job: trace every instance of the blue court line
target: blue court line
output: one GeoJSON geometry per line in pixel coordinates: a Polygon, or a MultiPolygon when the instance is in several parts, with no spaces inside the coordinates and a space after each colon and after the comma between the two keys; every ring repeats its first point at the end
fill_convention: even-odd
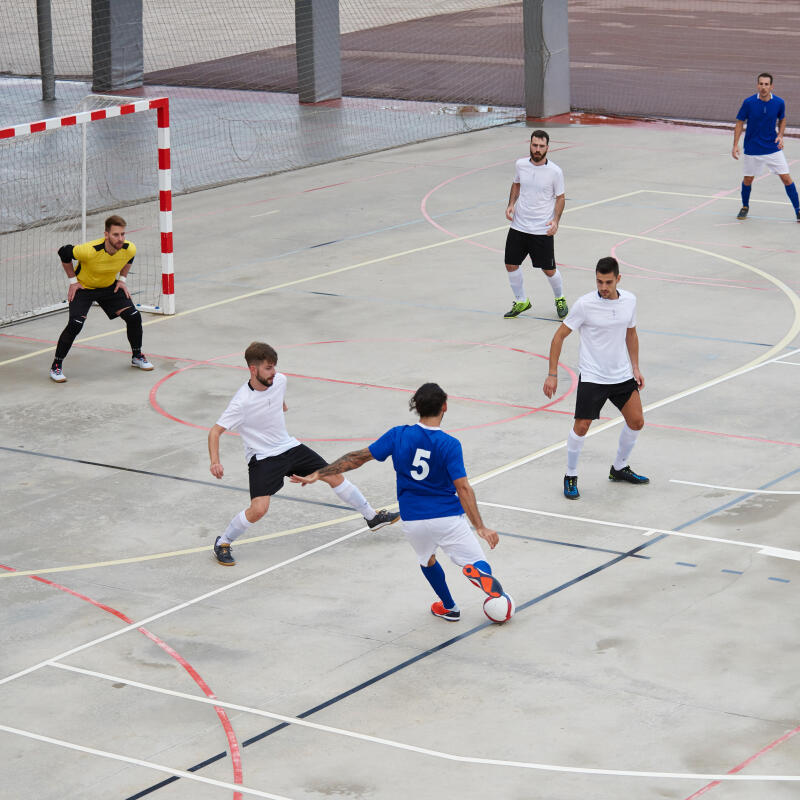
{"type": "MultiPolygon", "coordinates": [[[[98,467],[107,469],[127,472],[205,486],[232,491],[243,492],[249,494],[249,488],[229,485],[222,483],[190,478],[152,471],[104,463],[40,452],[4,446],[0,446],[0,451],[17,454],[33,456],[98,467]]],[[[275,495],[272,499],[277,499],[332,508],[339,510],[353,511],[350,506],[329,503],[284,495],[275,495]]]]}
{"type": "MultiPolygon", "coordinates": [[[[339,702],[412,665],[493,625],[488,621],[480,624],[461,634],[446,640],[400,663],[314,707],[296,715],[299,719],[304,719],[339,702]]],[[[518,612],[541,602],[627,559],[635,556],[641,551],[667,538],[670,534],[664,533],[624,553],[609,561],[517,606],[518,612]]],[[[735,503],[750,498],[754,493],[746,493],[737,500],[722,505],[679,526],[672,529],[677,532],[720,511],[725,510],[735,503]]],[[[289,726],[291,723],[280,723],[243,742],[241,747],[246,747],[268,737],[289,726]]],[[[175,775],[164,780],[124,799],[137,800],[180,779],[175,775]]],[[[195,772],[228,756],[227,751],[222,751],[186,769],[195,772]]],[[[773,485],[799,472],[799,468],[773,480],[759,488],[763,489],[773,485]]]]}
{"type": "Polygon", "coordinates": [[[790,580],[776,577],[769,577],[768,580],[777,582],[786,583],[790,583],[790,580]]]}
{"type": "MultiPolygon", "coordinates": [[[[561,546],[617,555],[625,555],[622,551],[592,546],[559,540],[555,540],[506,532],[497,531],[501,536],[556,545],[561,546]]],[[[630,557],[648,560],[652,557],[644,556],[636,554],[630,557]]]]}
{"type": "MultiPolygon", "coordinates": [[[[755,492],[747,492],[720,506],[710,511],[700,515],[673,529],[678,532],[698,522],[702,521],[743,501],[755,496],[755,492]]],[[[800,473],[800,467],[799,467],[780,476],[757,488],[757,490],[764,490],[796,474],[800,473]]]]}
{"type": "MultiPolygon", "coordinates": [[[[420,661],[493,625],[488,620],[462,633],[424,651],[313,707],[296,715],[300,719],[304,719],[337,703],[420,661]]],[[[517,611],[530,607],[610,567],[665,538],[669,535],[664,533],[658,537],[622,554],[611,560],[536,597],[517,607],[517,611]]],[[[291,723],[282,722],[242,742],[241,747],[247,747],[260,741],[289,726],[291,723]]],[[[137,800],[180,779],[176,775],[164,780],[124,799],[137,800]]],[[[195,772],[228,756],[227,751],[223,751],[212,756],[203,761],[188,768],[187,771],[195,772]]]]}
{"type": "Polygon", "coordinates": [[[687,562],[677,561],[676,560],[675,564],[680,566],[691,567],[695,567],[698,565],[687,562]]]}
{"type": "Polygon", "coordinates": [[[721,572],[731,574],[740,575],[745,574],[741,571],[728,569],[722,569],[721,572]]]}

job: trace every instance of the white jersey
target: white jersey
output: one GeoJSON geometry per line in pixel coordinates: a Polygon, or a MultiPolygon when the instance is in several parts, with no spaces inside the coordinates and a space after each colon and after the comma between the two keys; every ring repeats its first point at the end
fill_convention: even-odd
{"type": "Polygon", "coordinates": [[[561,168],[551,161],[535,166],[529,157],[516,160],[516,170],[513,182],[520,184],[520,195],[515,205],[511,227],[526,233],[542,235],[547,233],[547,223],[553,219],[556,197],[565,193],[564,177],[561,168]]]}
{"type": "Polygon", "coordinates": [[[636,326],[636,296],[626,290],[618,289],[619,298],[615,300],[602,298],[596,290],[586,294],[573,303],[564,324],[572,330],[580,332],[579,368],[581,381],[604,384],[622,383],[634,376],[627,348],[626,339],[627,330],[636,326]]]}
{"type": "Polygon", "coordinates": [[[259,460],[282,453],[300,444],[298,440],[288,434],[285,423],[285,417],[283,409],[287,380],[284,374],[276,372],[272,386],[263,391],[252,390],[249,381],[240,387],[217,422],[220,426],[240,434],[244,445],[247,462],[254,456],[259,460]]]}

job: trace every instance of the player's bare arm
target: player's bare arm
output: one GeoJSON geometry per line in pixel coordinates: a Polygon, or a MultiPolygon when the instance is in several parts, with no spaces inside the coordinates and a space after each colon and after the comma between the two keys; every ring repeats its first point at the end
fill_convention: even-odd
{"type": "Polygon", "coordinates": [[[116,282],[114,291],[116,292],[121,289],[127,298],[131,297],[130,291],[127,285],[126,279],[132,265],[129,261],[119,273],[119,277],[116,282]]]}
{"type": "Polygon", "coordinates": [[[508,203],[506,211],[506,217],[509,221],[513,221],[513,215],[515,206],[520,194],[520,183],[512,183],[511,186],[508,203]]]}
{"type": "Polygon", "coordinates": [[[732,157],[738,160],[739,156],[739,141],[744,128],[744,122],[738,119],[735,126],[733,140],[732,157]]]}
{"type": "Polygon", "coordinates": [[[560,358],[564,340],[572,331],[569,327],[562,323],[557,330],[551,342],[548,366],[548,373],[543,386],[543,392],[549,398],[553,397],[557,388],[558,380],[558,365],[560,358]]]}
{"type": "Polygon", "coordinates": [[[786,128],[786,117],[785,117],[779,121],[777,135],[775,140],[777,144],[779,149],[783,149],[784,145],[783,141],[785,128],[786,128]]]}
{"type": "Polygon", "coordinates": [[[340,457],[325,467],[307,476],[302,476],[292,475],[290,479],[292,483],[299,483],[303,485],[307,485],[313,483],[319,479],[356,469],[374,458],[367,447],[360,450],[350,452],[340,457]]]}
{"type": "Polygon", "coordinates": [[[563,194],[557,196],[555,201],[553,218],[547,224],[547,235],[552,236],[557,232],[561,217],[565,207],[565,195],[563,194]]]}
{"type": "Polygon", "coordinates": [[[469,520],[475,529],[477,535],[489,544],[490,549],[494,549],[499,541],[499,537],[495,530],[487,528],[484,524],[478,508],[476,498],[473,490],[466,477],[455,479],[454,484],[460,501],[469,520]]]}
{"type": "Polygon", "coordinates": [[[645,385],[644,379],[639,370],[639,343],[638,336],[635,326],[626,330],[626,345],[633,371],[633,375],[639,389],[643,389],[645,385]]]}
{"type": "Polygon", "coordinates": [[[208,439],[208,445],[210,460],[210,471],[213,476],[219,479],[223,478],[224,470],[219,457],[219,444],[221,435],[227,430],[218,424],[215,424],[209,432],[208,439]]]}

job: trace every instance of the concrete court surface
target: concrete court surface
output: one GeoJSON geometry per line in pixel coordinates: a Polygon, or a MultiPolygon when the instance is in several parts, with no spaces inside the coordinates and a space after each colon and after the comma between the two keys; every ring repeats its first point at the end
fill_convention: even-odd
{"type": "MultiPolygon", "coordinates": [[[[568,203],[555,246],[569,301],[592,288],[596,258],[612,253],[622,261],[622,286],[637,293],[646,424],[630,463],[652,479],[646,488],[608,483],[607,471],[616,449],[619,416],[609,405],[582,452],[579,502],[564,500],[561,486],[577,369],[577,335],[566,340],[556,403],[541,394],[550,339],[557,325],[549,286],[528,267],[525,281],[536,308],[513,321],[501,318],[511,301],[502,263],[506,203],[515,159],[526,155],[529,130],[522,124],[397,149],[176,198],[175,227],[178,316],[146,319],[144,349],[157,367],[151,374],[130,370],[124,334],[95,309],[64,367],[69,382],[55,386],[46,376],[64,314],[0,330],[2,507],[1,796],[11,798],[208,798],[241,797],[370,798],[644,799],[783,800],[800,796],[797,513],[800,478],[797,396],[800,373],[797,224],[777,178],[756,182],[748,221],[737,223],[739,167],[730,157],[730,133],[675,126],[551,126],[551,157],[565,169],[568,203]],[[288,379],[289,429],[329,458],[366,444],[392,425],[410,421],[408,396],[422,381],[437,380],[452,396],[444,428],[460,437],[485,520],[502,534],[489,560],[519,609],[509,624],[492,627],[481,614],[481,595],[443,560],[463,618],[449,625],[427,613],[433,598],[398,525],[374,535],[324,486],[284,488],[265,518],[234,546],[238,566],[225,570],[211,558],[210,543],[247,501],[245,460],[235,436],[222,440],[223,481],[209,476],[205,434],[245,376],[241,353],[253,338],[273,343],[288,379]],[[303,719],[287,727],[267,713],[303,719]]],[[[393,504],[391,466],[371,463],[349,475],[376,507],[393,504]]],[[[796,165],[800,146],[792,139],[786,153],[796,165]]]]}

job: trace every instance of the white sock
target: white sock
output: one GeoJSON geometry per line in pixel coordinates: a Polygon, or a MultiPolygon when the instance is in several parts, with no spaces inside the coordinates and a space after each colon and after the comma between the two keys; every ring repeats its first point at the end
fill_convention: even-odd
{"type": "Polygon", "coordinates": [[[253,524],[246,519],[244,509],[232,519],[224,533],[220,538],[220,543],[231,543],[239,536],[243,533],[253,524]]]}
{"type": "Polygon", "coordinates": [[[577,476],[577,468],[580,454],[583,448],[586,436],[579,436],[571,429],[567,441],[567,463],[566,476],[577,476]]]}
{"type": "Polygon", "coordinates": [[[523,302],[527,299],[524,288],[523,274],[522,269],[518,267],[516,270],[507,273],[510,285],[514,294],[515,300],[518,302],[523,302]]]}
{"type": "Polygon", "coordinates": [[[556,299],[563,296],[563,283],[560,271],[557,268],[555,272],[552,276],[546,275],[556,299]]]}
{"type": "Polygon", "coordinates": [[[630,429],[627,424],[623,424],[619,439],[618,449],[616,457],[613,464],[614,469],[619,470],[628,465],[628,460],[639,435],[639,431],[630,429]]]}
{"type": "Polygon", "coordinates": [[[339,498],[356,510],[366,518],[364,519],[370,520],[375,517],[376,512],[365,498],[357,486],[351,483],[347,478],[340,485],[332,488],[339,498]]]}

